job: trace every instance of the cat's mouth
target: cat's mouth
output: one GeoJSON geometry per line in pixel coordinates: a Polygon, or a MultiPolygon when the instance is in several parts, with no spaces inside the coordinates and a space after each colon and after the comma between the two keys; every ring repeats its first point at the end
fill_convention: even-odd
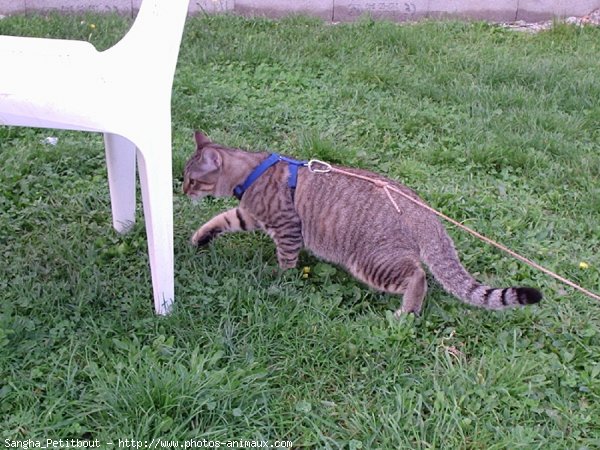
{"type": "Polygon", "coordinates": [[[211,195],[209,194],[198,192],[193,192],[191,193],[186,193],[185,195],[193,201],[197,201],[201,200],[206,197],[208,197],[211,195]]]}
{"type": "Polygon", "coordinates": [[[201,202],[204,199],[212,199],[216,198],[210,193],[198,192],[193,192],[189,193],[186,193],[186,196],[191,200],[193,204],[197,204],[201,202]]]}

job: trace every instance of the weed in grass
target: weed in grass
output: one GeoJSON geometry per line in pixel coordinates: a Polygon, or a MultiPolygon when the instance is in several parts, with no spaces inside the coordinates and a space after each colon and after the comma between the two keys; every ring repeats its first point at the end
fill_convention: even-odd
{"type": "MultiPolygon", "coordinates": [[[[416,189],[433,206],[592,289],[600,287],[598,177],[600,165],[597,101],[600,95],[599,29],[562,27],[535,35],[522,35],[480,23],[428,22],[406,26],[368,21],[332,26],[299,17],[277,21],[221,16],[188,20],[173,90],[176,308],[169,318],[153,316],[143,220],[125,237],[112,232],[101,137],[92,134],[0,127],[0,288],[0,439],[65,437],[87,439],[276,439],[293,441],[297,448],[363,449],[420,448],[597,448],[600,444],[599,305],[451,229],[464,263],[485,282],[540,285],[548,300],[539,308],[498,313],[468,309],[433,286],[422,317],[390,320],[399,300],[371,292],[335,268],[304,254],[300,265],[312,268],[306,279],[300,271],[277,274],[273,245],[260,235],[228,236],[199,254],[187,244],[191,231],[219,210],[231,206],[229,200],[192,205],[180,194],[182,166],[193,148],[192,130],[201,128],[216,141],[257,149],[273,149],[303,158],[314,156],[383,172],[416,189]],[[41,143],[49,135],[59,137],[55,148],[41,143]]],[[[124,34],[130,21],[114,16],[50,16],[7,17],[0,22],[0,34],[89,39],[99,48],[107,48],[124,34]]]]}

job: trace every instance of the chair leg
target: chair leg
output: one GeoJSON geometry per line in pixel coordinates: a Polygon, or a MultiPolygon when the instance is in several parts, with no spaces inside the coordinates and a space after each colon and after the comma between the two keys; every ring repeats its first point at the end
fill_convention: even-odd
{"type": "Polygon", "coordinates": [[[141,146],[138,151],[138,161],[144,213],[148,243],[148,248],[153,289],[155,308],[157,314],[164,315],[170,313],[174,296],[174,263],[173,240],[173,197],[170,138],[166,140],[148,141],[147,145],[152,145],[156,147],[155,152],[141,146]]]}
{"type": "Polygon", "coordinates": [[[124,233],[128,231],[135,222],[136,196],[135,174],[136,166],[136,146],[130,141],[122,136],[110,133],[104,133],[105,148],[111,204],[113,220],[113,227],[120,233],[124,233]]]}

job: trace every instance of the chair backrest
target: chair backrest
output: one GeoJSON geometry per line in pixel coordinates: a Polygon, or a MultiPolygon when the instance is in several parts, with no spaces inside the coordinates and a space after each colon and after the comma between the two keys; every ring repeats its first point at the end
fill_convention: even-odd
{"type": "Polygon", "coordinates": [[[146,104],[150,98],[156,104],[162,105],[162,110],[168,110],[174,73],[188,6],[189,0],[143,0],[140,10],[130,30],[116,45],[100,53],[91,44],[83,41],[4,36],[0,36],[0,64],[3,68],[0,72],[0,124],[22,125],[118,132],[121,128],[121,122],[129,124],[133,104],[146,104]],[[106,98],[107,89],[111,90],[111,98],[106,98]]]}
{"type": "Polygon", "coordinates": [[[139,48],[143,47],[151,49],[152,53],[164,64],[174,63],[172,55],[176,58],[181,39],[181,31],[183,27],[190,0],[143,0],[139,11],[131,28],[125,36],[114,46],[106,51],[120,52],[122,48],[133,47],[139,48]],[[171,61],[163,61],[162,56],[171,56],[171,61]]]}

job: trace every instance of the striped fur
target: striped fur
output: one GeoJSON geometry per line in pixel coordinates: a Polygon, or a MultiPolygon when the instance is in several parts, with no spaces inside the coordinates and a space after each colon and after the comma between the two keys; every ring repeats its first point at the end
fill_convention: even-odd
{"type": "MultiPolygon", "coordinates": [[[[280,163],[270,168],[246,191],[238,207],[217,215],[194,233],[191,241],[196,245],[204,245],[221,233],[262,229],[275,241],[279,266],[284,269],[295,267],[300,250],[304,247],[323,259],[346,268],[356,278],[375,289],[394,294],[404,294],[403,303],[396,315],[406,312],[419,313],[427,290],[426,275],[420,263],[425,263],[444,289],[468,304],[489,309],[501,309],[540,302],[542,295],[536,289],[524,287],[494,288],[477,282],[461,264],[451,239],[436,216],[400,196],[395,199],[401,210],[399,215],[382,189],[369,182],[337,173],[316,174],[300,167],[296,192],[293,198],[287,185],[288,165],[280,163]]],[[[184,176],[184,193],[192,198],[231,196],[235,186],[243,182],[249,174],[269,154],[248,152],[213,144],[204,134],[196,133],[197,151],[186,164],[184,176]]],[[[410,189],[376,174],[362,170],[345,168],[345,170],[389,182],[414,198],[419,198],[410,189]]]]}

